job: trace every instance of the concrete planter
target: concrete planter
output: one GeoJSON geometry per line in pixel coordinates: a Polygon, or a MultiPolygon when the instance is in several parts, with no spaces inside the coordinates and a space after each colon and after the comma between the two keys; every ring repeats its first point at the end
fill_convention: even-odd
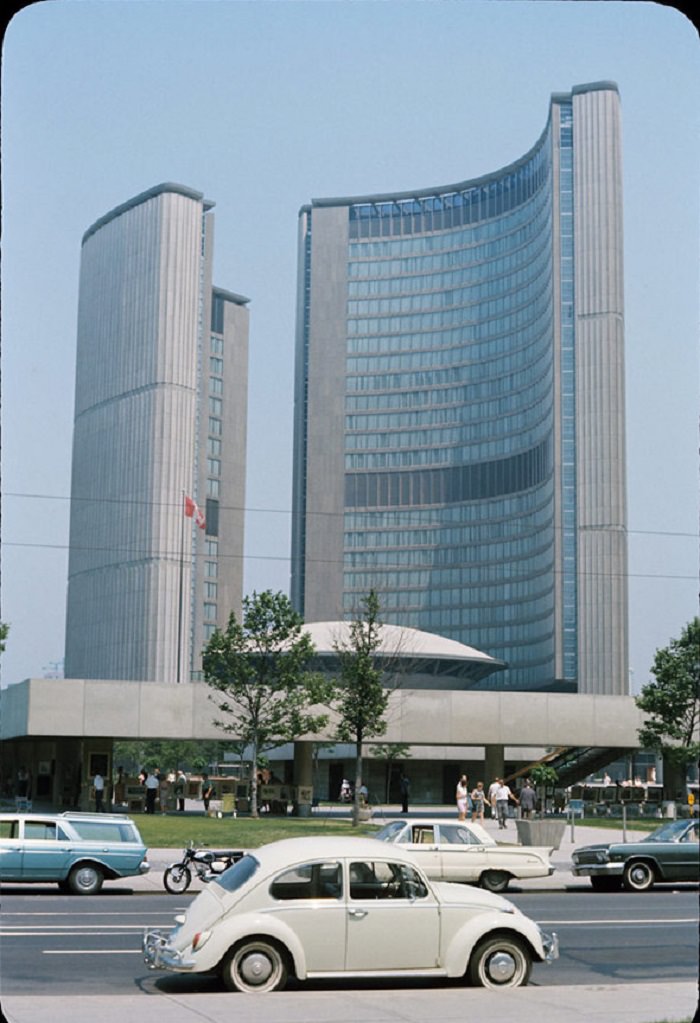
{"type": "Polygon", "coordinates": [[[367,806],[362,806],[359,808],[358,817],[359,821],[368,821],[371,819],[372,813],[371,807],[367,806]]]}
{"type": "Polygon", "coordinates": [[[558,850],[565,831],[566,821],[560,820],[534,819],[517,819],[515,823],[520,844],[526,846],[547,846],[558,850]]]}

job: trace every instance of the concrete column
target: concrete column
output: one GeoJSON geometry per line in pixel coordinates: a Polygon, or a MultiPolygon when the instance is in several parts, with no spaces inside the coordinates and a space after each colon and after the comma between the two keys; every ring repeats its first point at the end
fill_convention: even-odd
{"type": "Polygon", "coordinates": [[[298,791],[295,812],[298,817],[307,817],[311,815],[311,810],[313,794],[313,744],[309,741],[296,740],[294,744],[294,783],[298,791]]]}
{"type": "Polygon", "coordinates": [[[484,783],[486,791],[496,777],[503,777],[504,771],[504,745],[485,745],[485,756],[484,783]]]}

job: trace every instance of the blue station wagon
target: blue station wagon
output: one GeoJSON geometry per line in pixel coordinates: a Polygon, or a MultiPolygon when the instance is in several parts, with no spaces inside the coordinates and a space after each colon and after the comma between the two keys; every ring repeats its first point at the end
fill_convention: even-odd
{"type": "Polygon", "coordinates": [[[56,882],[63,891],[87,896],[99,892],[104,881],[148,873],[150,868],[146,858],[147,850],[133,821],[125,815],[68,812],[57,815],[45,814],[0,814],[0,883],[16,882],[27,883],[56,882]]]}

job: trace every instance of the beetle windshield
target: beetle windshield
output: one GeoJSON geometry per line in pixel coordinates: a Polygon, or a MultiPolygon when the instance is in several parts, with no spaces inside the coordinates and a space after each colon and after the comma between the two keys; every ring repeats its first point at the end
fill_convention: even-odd
{"type": "Polygon", "coordinates": [[[229,892],[235,891],[244,885],[255,873],[259,867],[259,862],[253,855],[247,854],[219,875],[217,875],[214,882],[229,892]]]}

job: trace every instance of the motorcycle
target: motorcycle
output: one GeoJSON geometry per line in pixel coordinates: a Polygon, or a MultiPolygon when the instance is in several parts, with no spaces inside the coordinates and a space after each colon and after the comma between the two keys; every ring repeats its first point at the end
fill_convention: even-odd
{"type": "Polygon", "coordinates": [[[163,877],[164,886],[170,894],[181,894],[187,891],[192,881],[193,874],[205,883],[210,882],[244,856],[243,850],[221,850],[199,849],[191,846],[183,850],[183,856],[181,860],[168,866],[165,871],[163,877]]]}

